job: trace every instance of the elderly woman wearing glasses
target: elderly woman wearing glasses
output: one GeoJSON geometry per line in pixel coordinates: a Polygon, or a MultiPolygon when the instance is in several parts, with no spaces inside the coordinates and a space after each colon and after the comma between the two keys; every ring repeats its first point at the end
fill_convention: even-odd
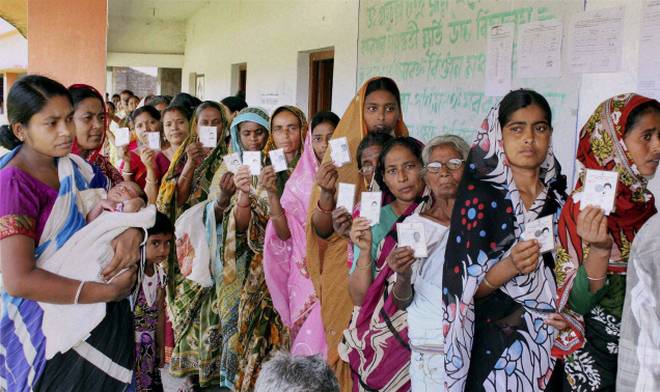
{"type": "Polygon", "coordinates": [[[395,250],[399,255],[388,259],[390,268],[398,274],[393,291],[396,306],[402,310],[407,309],[408,333],[412,355],[410,366],[410,372],[412,391],[437,391],[443,386],[444,359],[442,326],[443,318],[443,310],[438,300],[442,295],[443,264],[450,220],[459,184],[463,174],[464,163],[469,151],[469,145],[461,138],[454,135],[444,135],[432,139],[423,150],[422,157],[425,165],[423,174],[431,199],[428,207],[420,213],[412,215],[406,219],[404,223],[420,223],[424,228],[424,238],[426,242],[428,257],[415,259],[412,249],[406,247],[395,250]]]}

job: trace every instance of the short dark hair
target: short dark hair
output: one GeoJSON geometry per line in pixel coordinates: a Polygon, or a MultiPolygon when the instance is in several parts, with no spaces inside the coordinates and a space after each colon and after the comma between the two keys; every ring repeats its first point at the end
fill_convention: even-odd
{"type": "Polygon", "coordinates": [[[639,105],[632,110],[629,114],[627,118],[624,130],[624,135],[626,135],[637,123],[643,115],[650,113],[660,113],[660,103],[656,100],[650,100],[639,105]]]}
{"type": "Polygon", "coordinates": [[[311,130],[313,131],[316,126],[323,123],[328,123],[332,125],[335,129],[340,121],[340,118],[334,113],[330,111],[322,111],[315,114],[312,119],[311,124],[311,130]]]}
{"type": "Polygon", "coordinates": [[[111,101],[106,101],[106,107],[112,107],[112,110],[115,111],[116,109],[116,108],[115,104],[111,101]]]}
{"type": "Polygon", "coordinates": [[[128,97],[133,96],[134,96],[134,94],[131,90],[127,89],[122,90],[119,94],[119,95],[123,94],[127,94],[130,96],[128,97]]]}
{"type": "Polygon", "coordinates": [[[154,96],[150,99],[145,99],[145,105],[154,106],[165,103],[164,104],[168,107],[171,101],[172,100],[167,97],[162,95],[157,95],[155,96],[154,96]]]}
{"type": "Polygon", "coordinates": [[[248,105],[244,98],[237,96],[228,96],[221,100],[221,103],[227,107],[232,112],[238,112],[244,108],[248,107],[248,105]]]}
{"type": "Polygon", "coordinates": [[[401,103],[400,92],[398,87],[395,81],[386,77],[382,77],[371,81],[367,86],[365,93],[365,98],[373,92],[382,90],[390,92],[396,99],[399,108],[401,108],[401,103]]]}
{"type": "MultiPolygon", "coordinates": [[[[171,104],[170,106],[163,110],[161,118],[164,121],[165,114],[171,112],[178,112],[182,114],[188,121],[190,121],[191,115],[187,108],[183,106],[171,104]]],[[[155,108],[153,109],[157,111],[155,108]]],[[[174,101],[171,102],[174,103],[174,101]]]]}
{"type": "Polygon", "coordinates": [[[552,114],[550,106],[545,97],[533,90],[527,89],[520,89],[518,90],[510,91],[507,95],[502,98],[499,108],[498,119],[501,127],[504,127],[509,120],[514,112],[520,109],[525,108],[531,105],[536,105],[545,112],[547,122],[552,128],[552,114]]]}
{"type": "Polygon", "coordinates": [[[103,104],[105,102],[102,95],[96,90],[90,87],[85,85],[76,84],[69,87],[68,89],[73,101],[74,111],[77,107],[84,99],[90,98],[94,98],[99,100],[103,104]]]}
{"type": "Polygon", "coordinates": [[[383,177],[385,169],[385,158],[394,147],[400,146],[407,149],[417,158],[421,165],[423,165],[422,152],[423,146],[420,142],[413,138],[408,136],[394,138],[387,142],[383,148],[379,156],[378,163],[375,174],[375,179],[381,190],[391,193],[384,181],[383,177]]]}
{"type": "Polygon", "coordinates": [[[187,93],[182,92],[176,95],[170,102],[170,106],[180,106],[186,109],[188,113],[188,118],[190,117],[190,113],[193,113],[198,105],[200,105],[202,101],[196,97],[193,96],[187,93]]]}
{"type": "Polygon", "coordinates": [[[357,161],[358,169],[362,169],[361,157],[364,151],[368,148],[374,146],[379,146],[384,147],[394,137],[389,134],[380,132],[375,132],[373,133],[368,133],[362,140],[357,147],[356,156],[357,161]]]}
{"type": "Polygon", "coordinates": [[[73,102],[69,92],[63,85],[52,79],[39,75],[27,75],[16,81],[12,86],[7,97],[7,115],[10,126],[6,125],[0,128],[0,145],[5,148],[10,150],[16,147],[22,143],[14,134],[11,128],[12,124],[21,124],[27,126],[31,118],[45,107],[50,99],[57,96],[64,96],[73,106],[73,102]]]}
{"type": "Polygon", "coordinates": [[[133,122],[134,122],[137,117],[144,113],[148,113],[150,116],[159,121],[161,120],[161,113],[156,109],[153,106],[145,105],[141,107],[136,109],[131,113],[130,118],[133,122]]]}
{"type": "Polygon", "coordinates": [[[174,227],[171,221],[168,216],[164,214],[159,211],[156,211],[156,217],[155,222],[153,226],[147,230],[149,236],[153,235],[162,234],[174,234],[174,227]]]}

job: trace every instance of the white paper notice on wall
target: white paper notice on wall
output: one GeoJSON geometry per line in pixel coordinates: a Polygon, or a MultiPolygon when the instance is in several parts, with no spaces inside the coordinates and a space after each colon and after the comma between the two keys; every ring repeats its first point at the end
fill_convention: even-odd
{"type": "Polygon", "coordinates": [[[657,99],[660,99],[660,0],[648,0],[643,3],[642,10],[642,17],[640,33],[639,67],[638,74],[638,92],[643,95],[657,99]]]}
{"type": "Polygon", "coordinates": [[[517,74],[518,78],[561,77],[561,52],[563,25],[560,19],[551,20],[527,23],[519,26],[517,45],[517,74]]]}
{"type": "Polygon", "coordinates": [[[504,24],[491,27],[487,39],[485,87],[485,94],[488,96],[502,96],[508,93],[511,89],[513,44],[514,24],[504,24]]]}
{"type": "Polygon", "coordinates": [[[573,73],[584,73],[617,72],[621,69],[623,42],[623,26],[625,7],[616,7],[589,11],[577,14],[572,18],[569,33],[568,70],[573,73]]]}

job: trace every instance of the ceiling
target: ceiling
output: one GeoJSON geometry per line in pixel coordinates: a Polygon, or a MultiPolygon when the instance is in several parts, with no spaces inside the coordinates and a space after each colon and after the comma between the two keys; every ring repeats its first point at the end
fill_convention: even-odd
{"type": "Polygon", "coordinates": [[[17,29],[25,38],[27,35],[27,0],[0,0],[0,18],[2,18],[17,28],[17,29]]]}
{"type": "Polygon", "coordinates": [[[136,19],[146,19],[176,21],[183,21],[191,16],[202,7],[214,1],[220,0],[108,0],[108,9],[110,18],[117,17],[126,17],[136,19]]]}

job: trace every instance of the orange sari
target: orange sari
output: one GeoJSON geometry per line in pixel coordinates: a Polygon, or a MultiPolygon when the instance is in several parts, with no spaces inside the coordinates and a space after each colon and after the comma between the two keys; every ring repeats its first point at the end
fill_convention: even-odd
{"type": "MultiPolygon", "coordinates": [[[[334,371],[339,381],[341,391],[351,391],[352,387],[351,371],[347,363],[340,359],[337,349],[342,337],[343,332],[349,325],[353,308],[348,289],[348,273],[347,258],[348,240],[335,233],[325,240],[317,235],[311,222],[312,216],[317,207],[320,195],[320,187],[314,185],[310,199],[306,229],[307,239],[307,268],[321,304],[321,311],[328,349],[327,362],[334,371]]],[[[363,118],[365,95],[369,83],[382,77],[375,77],[365,82],[349,105],[333,134],[333,138],[347,137],[352,162],[338,168],[338,182],[356,184],[358,194],[366,189],[360,175],[355,158],[358,145],[367,133],[367,128],[363,118]]],[[[401,117],[395,128],[395,136],[408,136],[408,131],[401,117]]],[[[331,161],[329,148],[323,159],[323,163],[331,161]]]]}

